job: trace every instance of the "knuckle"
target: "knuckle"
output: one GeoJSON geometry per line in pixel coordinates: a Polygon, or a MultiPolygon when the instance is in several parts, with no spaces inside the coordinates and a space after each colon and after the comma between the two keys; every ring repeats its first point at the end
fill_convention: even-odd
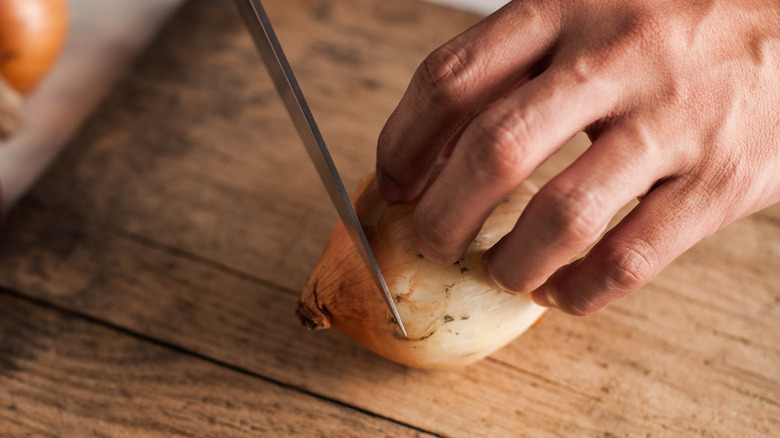
{"type": "Polygon", "coordinates": [[[726,155],[707,160],[701,165],[702,169],[692,175],[695,183],[691,185],[690,192],[694,195],[689,198],[696,201],[689,207],[690,211],[702,211],[705,203],[708,211],[713,212],[713,219],[717,221],[718,229],[735,220],[747,209],[751,208],[750,204],[757,197],[752,194],[754,190],[752,183],[755,179],[755,171],[746,159],[733,151],[715,151],[715,154],[726,155]]]}
{"type": "Polygon", "coordinates": [[[586,52],[575,56],[566,65],[565,74],[563,71],[559,74],[565,77],[567,81],[576,84],[585,84],[602,75],[609,65],[609,57],[600,53],[588,53],[586,52]]]}
{"type": "MultiPolygon", "coordinates": [[[[610,42],[601,47],[568,53],[562,58],[560,65],[555,67],[552,72],[558,75],[559,81],[572,87],[594,87],[603,93],[617,93],[617,88],[624,80],[623,76],[627,68],[637,69],[637,45],[632,37],[624,37],[620,40],[610,42]]],[[[605,99],[610,95],[606,94],[605,99]]]]}
{"type": "MultiPolygon", "coordinates": [[[[609,87],[631,79],[625,77],[625,71],[644,71],[649,65],[660,62],[666,63],[679,58],[680,52],[674,48],[679,46],[680,30],[685,25],[671,14],[655,14],[642,10],[617,14],[612,32],[603,33],[602,40],[599,44],[589,46],[581,50],[567,50],[561,53],[560,66],[562,76],[568,83],[585,84],[596,80],[602,87],[609,87]]],[[[591,38],[591,36],[576,33],[577,37],[591,38]]],[[[643,83],[643,89],[653,84],[643,83]]],[[[637,79],[645,77],[641,75],[634,75],[637,79]]]]}
{"type": "Polygon", "coordinates": [[[519,170],[527,155],[527,149],[523,146],[528,143],[522,139],[528,136],[523,135],[527,130],[524,118],[511,115],[496,119],[475,123],[473,128],[480,147],[472,147],[466,151],[469,162],[475,172],[491,178],[504,178],[515,174],[519,170]]]}
{"type": "Polygon", "coordinates": [[[637,242],[614,249],[607,254],[603,267],[603,272],[606,288],[626,293],[639,288],[651,280],[656,270],[657,258],[651,245],[645,241],[637,240],[637,242]]]}
{"type": "Polygon", "coordinates": [[[563,188],[550,186],[545,195],[545,217],[549,232],[556,237],[575,242],[591,243],[596,240],[605,228],[606,224],[602,217],[602,209],[592,193],[584,188],[578,186],[563,188]]]}
{"type": "Polygon", "coordinates": [[[463,94],[473,74],[474,65],[467,49],[461,44],[455,41],[451,41],[432,52],[423,62],[418,71],[416,78],[418,90],[428,96],[432,105],[446,106],[457,102],[463,94]]]}

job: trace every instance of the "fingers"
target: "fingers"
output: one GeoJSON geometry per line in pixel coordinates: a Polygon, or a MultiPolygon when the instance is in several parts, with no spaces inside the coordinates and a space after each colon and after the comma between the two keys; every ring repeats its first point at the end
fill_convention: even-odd
{"type": "Polygon", "coordinates": [[[483,260],[487,279],[503,290],[527,293],[541,286],[554,271],[579,255],[598,239],[618,210],[637,196],[648,191],[655,181],[670,173],[668,152],[665,148],[644,144],[635,140],[637,136],[628,131],[615,128],[606,132],[594,142],[592,146],[568,168],[544,186],[528,205],[513,230],[486,253],[483,260]]]}
{"type": "Polygon", "coordinates": [[[674,182],[667,182],[649,193],[639,205],[619,224],[612,230],[582,259],[560,269],[541,287],[531,294],[538,304],[555,306],[568,313],[582,315],[593,313],[646,284],[673,260],[700,240],[718,229],[722,220],[706,213],[709,204],[702,191],[674,182]]]}
{"type": "Polygon", "coordinates": [[[476,235],[482,224],[496,206],[536,168],[575,134],[589,124],[602,117],[616,104],[618,94],[610,90],[611,84],[605,81],[585,79],[564,69],[550,69],[485,110],[468,125],[444,168],[422,197],[415,211],[415,228],[418,247],[427,258],[442,263],[450,263],[456,261],[476,235]]]}
{"type": "Polygon", "coordinates": [[[515,88],[551,46],[560,26],[556,19],[552,1],[538,2],[524,1],[511,3],[432,53],[417,70],[407,91],[380,134],[377,149],[377,172],[381,193],[391,201],[415,199],[425,186],[432,168],[446,146],[468,120],[482,108],[515,88]]]}

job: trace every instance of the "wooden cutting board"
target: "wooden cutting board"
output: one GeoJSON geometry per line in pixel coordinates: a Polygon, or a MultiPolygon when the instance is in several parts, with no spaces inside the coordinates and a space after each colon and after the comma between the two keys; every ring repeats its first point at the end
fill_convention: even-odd
{"type": "MultiPolygon", "coordinates": [[[[409,369],[383,360],[336,332],[307,333],[293,316],[298,293],[337,218],[230,1],[192,0],[185,6],[0,229],[0,424],[13,434],[111,435],[382,436],[768,436],[780,433],[780,206],[734,223],[690,250],[643,290],[590,317],[577,318],[550,311],[545,322],[491,357],[462,370],[435,373],[409,369]]],[[[349,188],[373,168],[375,141],[382,124],[400,98],[413,71],[428,52],[477,20],[476,16],[410,0],[267,0],[265,4],[349,188]]],[[[579,137],[534,176],[541,183],[577,156],[587,144],[579,137]]]]}

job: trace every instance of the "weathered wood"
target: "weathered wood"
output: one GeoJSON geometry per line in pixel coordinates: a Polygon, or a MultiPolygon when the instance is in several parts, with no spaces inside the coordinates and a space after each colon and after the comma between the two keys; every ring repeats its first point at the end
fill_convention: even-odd
{"type": "MultiPolygon", "coordinates": [[[[434,373],[410,370],[382,360],[337,333],[307,334],[293,316],[295,297],[328,236],[336,217],[229,2],[192,1],[72,144],[67,152],[0,231],[0,284],[277,381],[433,432],[453,436],[689,435],[714,436],[770,435],[780,430],[780,349],[780,287],[776,270],[780,254],[780,206],[735,223],[692,249],[647,287],[595,316],[578,319],[551,312],[543,324],[489,359],[461,371],[434,373]]],[[[373,167],[374,139],[417,63],[431,48],[470,23],[474,17],[415,2],[280,0],[265,3],[349,185],[373,167]]],[[[581,141],[559,155],[536,175],[542,182],[585,147],[581,141]]]]}
{"type": "MultiPolygon", "coordinates": [[[[10,217],[0,258],[3,271],[0,282],[142,333],[274,379],[432,431],[453,436],[485,436],[595,434],[600,432],[741,435],[778,430],[778,337],[771,328],[778,318],[778,290],[770,278],[754,278],[755,273],[711,276],[710,272],[726,271],[736,255],[762,268],[760,259],[778,255],[776,246],[750,255],[727,249],[710,261],[708,270],[701,266],[698,246],[647,288],[595,316],[581,319],[551,313],[544,323],[490,359],[459,372],[435,373],[408,370],[380,359],[338,334],[308,335],[293,318],[294,291],[273,290],[248,274],[237,279],[236,273],[122,231],[91,223],[89,218],[71,217],[26,203],[10,217]],[[685,291],[703,281],[720,283],[708,296],[685,300],[685,291]],[[741,306],[728,303],[741,283],[746,298],[741,306]]],[[[741,239],[752,246],[765,238],[759,227],[752,226],[765,220],[759,217],[739,222],[712,239],[741,239]]]]}
{"type": "MultiPolygon", "coordinates": [[[[33,195],[49,205],[74,208],[150,238],[297,290],[318,256],[337,217],[277,95],[231,0],[212,2],[197,1],[186,7],[89,124],[74,141],[33,195]]],[[[401,94],[415,66],[428,51],[453,33],[476,20],[476,16],[410,1],[313,0],[289,2],[276,0],[264,2],[348,187],[374,167],[376,136],[401,94]]]]}
{"type": "Polygon", "coordinates": [[[206,360],[173,350],[75,316],[13,297],[0,289],[0,435],[5,436],[204,436],[354,436],[430,436],[418,431],[234,370],[206,360]]]}

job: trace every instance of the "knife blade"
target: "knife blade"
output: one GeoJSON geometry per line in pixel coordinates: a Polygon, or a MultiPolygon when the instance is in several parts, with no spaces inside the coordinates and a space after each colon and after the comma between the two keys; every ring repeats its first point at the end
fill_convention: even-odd
{"type": "Polygon", "coordinates": [[[239,11],[247,26],[264,63],[283,102],[329,195],[357,250],[363,260],[402,334],[407,337],[405,328],[365,234],[327,147],[292,70],[288,62],[260,0],[236,0],[239,11]]]}

